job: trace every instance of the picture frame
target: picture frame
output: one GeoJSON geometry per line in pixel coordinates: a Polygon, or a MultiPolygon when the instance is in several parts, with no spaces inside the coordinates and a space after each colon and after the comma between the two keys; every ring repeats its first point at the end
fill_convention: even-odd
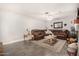
{"type": "Polygon", "coordinates": [[[63,28],[63,22],[55,22],[53,23],[54,27],[55,28],[63,28]]]}

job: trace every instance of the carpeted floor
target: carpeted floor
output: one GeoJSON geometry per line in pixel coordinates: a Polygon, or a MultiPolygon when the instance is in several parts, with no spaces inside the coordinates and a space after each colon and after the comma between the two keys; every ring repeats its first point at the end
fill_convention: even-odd
{"type": "Polygon", "coordinates": [[[43,40],[36,41],[32,41],[33,43],[38,45],[42,47],[46,47],[45,48],[55,52],[60,52],[66,43],[66,40],[57,39],[57,42],[53,45],[48,44],[44,43],[46,40],[47,39],[41,39],[43,40]],[[63,42],[63,43],[62,44],[62,42],[63,42]]]}
{"type": "Polygon", "coordinates": [[[66,44],[61,51],[62,52],[56,53],[58,52],[52,51],[50,50],[35,44],[31,42],[27,41],[24,42],[23,40],[22,42],[18,42],[13,44],[7,45],[4,46],[4,55],[7,56],[67,56],[66,49],[66,44]]]}

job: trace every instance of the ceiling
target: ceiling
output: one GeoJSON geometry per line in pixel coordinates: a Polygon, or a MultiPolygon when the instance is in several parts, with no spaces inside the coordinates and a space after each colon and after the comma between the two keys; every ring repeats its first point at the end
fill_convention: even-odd
{"type": "Polygon", "coordinates": [[[25,15],[25,16],[39,19],[47,19],[49,17],[56,18],[57,17],[64,16],[65,14],[65,16],[69,14],[71,14],[75,12],[76,12],[76,10],[79,4],[73,3],[24,3],[26,4],[22,3],[24,4],[20,3],[22,4],[0,4],[0,8],[3,10],[7,11],[11,11],[19,14],[25,15]],[[45,12],[48,12],[48,14],[45,14],[45,12]]]}

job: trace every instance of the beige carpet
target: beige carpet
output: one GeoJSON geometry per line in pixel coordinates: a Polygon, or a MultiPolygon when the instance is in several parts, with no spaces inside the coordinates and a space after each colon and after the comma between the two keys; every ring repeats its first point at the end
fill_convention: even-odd
{"type": "Polygon", "coordinates": [[[59,38],[58,43],[57,42],[54,46],[54,50],[56,50],[56,52],[60,52],[63,48],[66,43],[66,40],[60,40],[59,38]]]}
{"type": "Polygon", "coordinates": [[[50,46],[50,45],[42,42],[45,42],[43,41],[47,39],[42,39],[43,40],[35,41],[31,41],[34,43],[42,47],[44,47],[51,50],[55,52],[60,52],[64,46],[66,42],[66,40],[64,40],[58,39],[58,41],[55,45],[54,43],[54,46],[50,46]]]}

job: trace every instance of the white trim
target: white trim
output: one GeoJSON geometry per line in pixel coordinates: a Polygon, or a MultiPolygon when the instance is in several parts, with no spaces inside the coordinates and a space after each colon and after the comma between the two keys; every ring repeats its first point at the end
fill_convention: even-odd
{"type": "Polygon", "coordinates": [[[17,42],[23,41],[23,39],[19,39],[21,40],[16,40],[7,42],[3,42],[3,45],[6,45],[11,44],[17,42]]]}

